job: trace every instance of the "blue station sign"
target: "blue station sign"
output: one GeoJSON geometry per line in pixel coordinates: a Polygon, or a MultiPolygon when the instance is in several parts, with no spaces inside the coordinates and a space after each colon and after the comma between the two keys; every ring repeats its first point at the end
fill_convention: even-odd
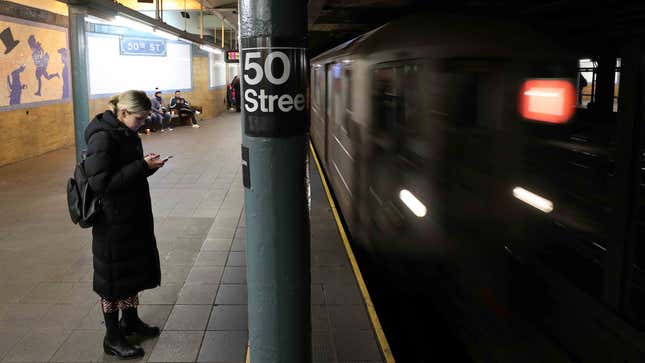
{"type": "Polygon", "coordinates": [[[133,55],[156,56],[166,56],[167,52],[166,44],[166,40],[141,38],[127,37],[121,37],[120,48],[121,55],[133,55]]]}

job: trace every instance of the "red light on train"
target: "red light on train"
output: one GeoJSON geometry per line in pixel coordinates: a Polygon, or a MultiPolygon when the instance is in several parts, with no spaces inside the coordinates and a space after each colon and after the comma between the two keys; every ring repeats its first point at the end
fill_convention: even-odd
{"type": "Polygon", "coordinates": [[[564,80],[527,80],[522,86],[519,99],[519,111],[522,116],[527,119],[559,124],[566,123],[572,116],[575,110],[576,94],[574,86],[571,82],[564,80]]]}

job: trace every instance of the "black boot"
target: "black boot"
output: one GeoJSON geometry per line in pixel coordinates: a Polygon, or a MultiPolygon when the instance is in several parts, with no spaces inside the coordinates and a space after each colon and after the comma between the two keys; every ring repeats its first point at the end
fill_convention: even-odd
{"type": "Polygon", "coordinates": [[[129,308],[122,310],[123,314],[123,318],[120,320],[119,324],[122,331],[127,337],[134,334],[143,339],[153,338],[160,335],[160,330],[158,327],[150,326],[139,319],[137,309],[136,307],[134,308],[129,308]]]}
{"type": "Polygon", "coordinates": [[[144,356],[144,352],[142,348],[128,343],[125,337],[119,328],[118,311],[110,313],[104,313],[106,329],[106,335],[103,342],[104,352],[109,355],[113,355],[123,359],[130,359],[142,357],[144,356]]]}

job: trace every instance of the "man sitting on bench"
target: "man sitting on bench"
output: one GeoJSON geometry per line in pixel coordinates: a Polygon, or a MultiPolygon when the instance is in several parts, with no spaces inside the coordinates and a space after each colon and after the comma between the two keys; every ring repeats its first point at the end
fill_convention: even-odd
{"type": "Polygon", "coordinates": [[[164,106],[163,100],[161,96],[161,91],[157,90],[154,94],[154,96],[151,100],[152,106],[150,117],[154,123],[158,123],[161,127],[161,132],[165,132],[166,130],[170,131],[174,130],[170,126],[171,116],[168,112],[164,106]]]}
{"type": "Polygon", "coordinates": [[[170,101],[169,106],[171,110],[175,110],[180,116],[187,116],[191,117],[192,127],[195,128],[199,128],[196,117],[195,112],[189,105],[188,101],[181,97],[179,89],[177,90],[174,97],[170,101]]]}

